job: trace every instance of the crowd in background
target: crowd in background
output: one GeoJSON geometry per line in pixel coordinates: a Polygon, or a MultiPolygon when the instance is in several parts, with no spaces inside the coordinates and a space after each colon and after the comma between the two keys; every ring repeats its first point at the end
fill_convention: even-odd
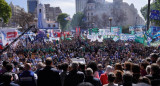
{"type": "Polygon", "coordinates": [[[103,86],[145,86],[160,86],[160,61],[159,54],[160,50],[155,47],[146,47],[142,44],[136,43],[132,41],[119,41],[115,42],[112,40],[105,40],[102,42],[97,42],[99,41],[92,42],[88,39],[85,40],[73,38],[72,40],[67,40],[39,42],[39,41],[35,42],[19,41],[15,47],[11,47],[1,56],[0,61],[0,86],[59,86],[103,86]],[[71,58],[85,58],[85,64],[81,63],[73,62],[71,58]]]}

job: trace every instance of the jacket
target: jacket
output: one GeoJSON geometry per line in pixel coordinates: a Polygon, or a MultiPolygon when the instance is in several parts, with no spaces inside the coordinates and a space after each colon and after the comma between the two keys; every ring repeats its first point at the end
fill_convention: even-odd
{"type": "Polygon", "coordinates": [[[85,80],[83,81],[85,82],[89,82],[95,86],[102,86],[101,81],[99,79],[95,78],[92,76],[86,76],[85,80]]]}

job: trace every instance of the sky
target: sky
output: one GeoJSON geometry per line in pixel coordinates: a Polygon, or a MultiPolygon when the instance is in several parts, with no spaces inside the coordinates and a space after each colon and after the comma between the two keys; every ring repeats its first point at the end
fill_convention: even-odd
{"type": "MultiPolygon", "coordinates": [[[[63,13],[66,13],[70,15],[71,18],[75,13],[75,8],[76,10],[75,5],[75,0],[41,0],[39,1],[43,4],[49,4],[54,7],[58,6],[59,7],[61,8],[63,13]]],[[[128,3],[130,5],[132,2],[135,6],[136,9],[137,7],[138,12],[140,15],[141,17],[140,9],[148,3],[148,0],[123,0],[123,1],[128,3]]],[[[25,11],[27,11],[27,0],[10,0],[6,0],[8,4],[9,3],[12,1],[12,2],[14,5],[18,5],[23,8],[25,8],[25,11]]],[[[105,1],[112,2],[113,2],[113,0],[107,0],[105,1]]]]}

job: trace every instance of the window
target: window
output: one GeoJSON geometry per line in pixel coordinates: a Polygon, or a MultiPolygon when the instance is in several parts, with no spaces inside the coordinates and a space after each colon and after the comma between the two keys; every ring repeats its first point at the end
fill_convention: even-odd
{"type": "Polygon", "coordinates": [[[53,26],[54,27],[56,27],[54,23],[53,26]]]}
{"type": "Polygon", "coordinates": [[[91,13],[91,16],[93,16],[93,13],[91,13]]]}
{"type": "Polygon", "coordinates": [[[41,9],[39,9],[39,13],[41,13],[41,9]]]}
{"type": "Polygon", "coordinates": [[[89,17],[89,12],[88,15],[89,17]]]}
{"type": "Polygon", "coordinates": [[[49,27],[51,27],[49,23],[48,26],[49,27]]]}

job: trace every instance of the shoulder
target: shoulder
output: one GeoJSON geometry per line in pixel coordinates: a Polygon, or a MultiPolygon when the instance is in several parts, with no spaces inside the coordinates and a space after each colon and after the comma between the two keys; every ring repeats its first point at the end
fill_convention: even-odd
{"type": "Polygon", "coordinates": [[[84,73],[80,71],[77,71],[77,74],[82,75],[84,75],[84,73]]]}
{"type": "Polygon", "coordinates": [[[104,84],[106,85],[102,85],[104,86],[108,86],[108,84],[104,84]]]}
{"type": "Polygon", "coordinates": [[[10,86],[19,86],[19,85],[14,83],[10,83],[10,86]]]}

